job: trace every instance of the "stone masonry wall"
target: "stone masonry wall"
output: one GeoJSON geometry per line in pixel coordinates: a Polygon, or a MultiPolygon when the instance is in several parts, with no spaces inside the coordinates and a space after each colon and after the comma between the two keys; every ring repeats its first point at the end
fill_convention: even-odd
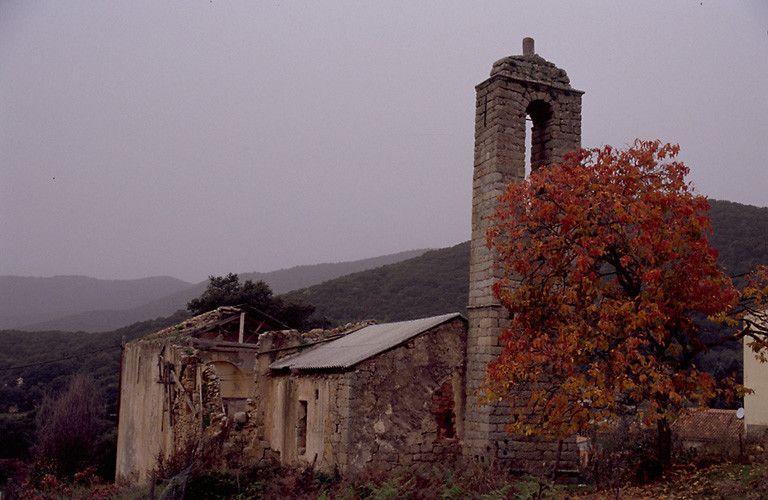
{"type": "Polygon", "coordinates": [[[320,470],[331,471],[335,469],[344,470],[347,464],[347,456],[346,452],[348,433],[349,411],[349,375],[345,373],[313,374],[309,373],[303,374],[281,374],[270,378],[267,390],[272,404],[265,423],[272,449],[279,453],[281,463],[293,465],[311,465],[320,470]]]}
{"type": "Polygon", "coordinates": [[[350,374],[351,390],[350,395],[348,460],[349,468],[355,470],[371,467],[390,468],[397,465],[408,465],[422,462],[439,463],[454,458],[461,453],[459,441],[462,433],[464,404],[463,381],[466,327],[463,319],[458,318],[413,339],[407,343],[361,363],[350,374]],[[453,432],[446,432],[446,422],[451,422],[454,427],[453,432]],[[452,414],[442,413],[449,403],[453,409],[452,414]]]}
{"type": "Polygon", "coordinates": [[[303,333],[291,330],[262,333],[256,344],[199,339],[187,334],[221,318],[216,310],[126,344],[123,354],[117,458],[117,479],[141,483],[147,482],[161,463],[194,461],[216,467],[223,466],[236,467],[280,460],[285,463],[310,462],[324,469],[346,464],[346,427],[349,405],[348,373],[328,374],[321,376],[292,375],[273,377],[268,364],[325,338],[368,324],[347,325],[331,330],[315,330],[303,333]],[[296,407],[301,399],[308,403],[307,445],[300,456],[296,446],[296,407]]]}
{"type": "Polygon", "coordinates": [[[269,367],[274,361],[293,354],[326,337],[331,337],[366,325],[371,322],[363,322],[356,324],[348,324],[332,330],[313,330],[309,332],[285,331],[266,332],[259,337],[259,351],[254,372],[255,384],[255,394],[250,406],[249,423],[253,428],[252,447],[246,450],[249,455],[273,453],[284,464],[313,464],[321,470],[333,470],[337,465],[342,469],[346,462],[347,427],[349,400],[348,373],[328,373],[318,374],[273,372],[269,367]],[[302,454],[297,445],[297,427],[300,401],[307,402],[307,442],[302,454]]]}
{"type": "MultiPolygon", "coordinates": [[[[477,397],[486,373],[487,364],[500,354],[499,333],[510,323],[507,312],[494,296],[491,287],[499,277],[495,257],[486,245],[486,235],[500,196],[510,182],[521,182],[525,177],[526,138],[526,115],[530,116],[533,123],[531,153],[532,169],[558,161],[569,151],[580,147],[581,125],[581,92],[572,88],[565,72],[533,53],[501,59],[493,65],[490,78],[476,87],[476,110],[469,301],[468,308],[469,330],[467,349],[467,410],[465,422],[465,453],[468,457],[486,461],[502,460],[522,469],[541,466],[541,460],[553,455],[556,445],[512,438],[503,430],[511,410],[506,405],[479,405],[477,397]]],[[[565,443],[566,456],[575,450],[575,445],[565,443]]]]}

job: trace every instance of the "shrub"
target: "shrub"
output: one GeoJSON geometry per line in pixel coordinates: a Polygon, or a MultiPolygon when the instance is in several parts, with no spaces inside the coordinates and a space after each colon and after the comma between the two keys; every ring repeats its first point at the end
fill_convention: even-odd
{"type": "Polygon", "coordinates": [[[64,391],[57,397],[45,396],[36,418],[37,429],[34,449],[37,473],[49,472],[59,477],[72,478],[76,473],[96,464],[98,447],[105,424],[104,419],[104,404],[97,386],[91,378],[85,375],[80,374],[73,377],[64,391]]]}

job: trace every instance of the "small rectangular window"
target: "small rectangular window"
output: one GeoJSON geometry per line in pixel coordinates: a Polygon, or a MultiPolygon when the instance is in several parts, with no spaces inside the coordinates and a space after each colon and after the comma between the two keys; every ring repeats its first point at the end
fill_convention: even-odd
{"type": "Polygon", "coordinates": [[[307,401],[300,400],[299,402],[298,415],[296,427],[296,433],[297,451],[298,455],[304,455],[306,451],[307,437],[307,416],[308,406],[307,401]]]}

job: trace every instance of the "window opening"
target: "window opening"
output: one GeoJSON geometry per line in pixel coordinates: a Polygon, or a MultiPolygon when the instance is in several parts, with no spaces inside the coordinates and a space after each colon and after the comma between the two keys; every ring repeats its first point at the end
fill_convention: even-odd
{"type": "Polygon", "coordinates": [[[307,437],[307,414],[308,406],[307,401],[299,400],[299,406],[298,413],[296,438],[298,455],[304,455],[306,451],[307,437]]]}
{"type": "Polygon", "coordinates": [[[451,382],[447,381],[437,390],[433,394],[431,408],[437,427],[437,438],[455,438],[455,419],[453,393],[453,388],[451,382]]]}
{"type": "Polygon", "coordinates": [[[531,173],[531,151],[532,149],[531,144],[532,131],[533,123],[531,118],[526,114],[524,127],[525,131],[524,148],[524,179],[528,179],[531,173]]]}
{"type": "Polygon", "coordinates": [[[550,104],[541,100],[535,100],[530,103],[526,109],[525,136],[525,146],[526,150],[525,159],[525,171],[526,179],[531,172],[539,167],[547,164],[552,160],[549,157],[549,149],[547,145],[551,138],[551,129],[550,124],[552,116],[552,110],[550,104]],[[528,123],[530,121],[530,130],[528,123]]]}

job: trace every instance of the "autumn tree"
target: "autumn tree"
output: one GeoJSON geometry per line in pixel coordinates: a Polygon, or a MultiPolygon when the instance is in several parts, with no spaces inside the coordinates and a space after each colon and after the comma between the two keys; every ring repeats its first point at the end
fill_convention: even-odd
{"type": "Polygon", "coordinates": [[[670,423],[681,408],[703,406],[717,394],[736,395],[735,380],[717,381],[696,367],[696,357],[716,344],[750,337],[754,349],[767,349],[765,326],[754,319],[765,311],[768,276],[765,266],[754,270],[741,288],[718,266],[717,253],[707,241],[711,231],[706,198],[696,194],[686,179],[688,168],[676,158],[680,147],[655,141],[638,141],[622,151],[607,147],[571,153],[562,163],[539,168],[526,181],[511,184],[501,197],[494,224],[488,233],[488,245],[498,253],[501,278],[494,286],[495,294],[511,314],[511,326],[501,335],[502,353],[489,367],[489,397],[512,400],[516,394],[531,394],[513,413],[509,428],[510,432],[564,438],[628,416],[658,430],[658,459],[666,465],[670,457],[670,423]],[[729,328],[714,328],[726,322],[729,328]]]}

